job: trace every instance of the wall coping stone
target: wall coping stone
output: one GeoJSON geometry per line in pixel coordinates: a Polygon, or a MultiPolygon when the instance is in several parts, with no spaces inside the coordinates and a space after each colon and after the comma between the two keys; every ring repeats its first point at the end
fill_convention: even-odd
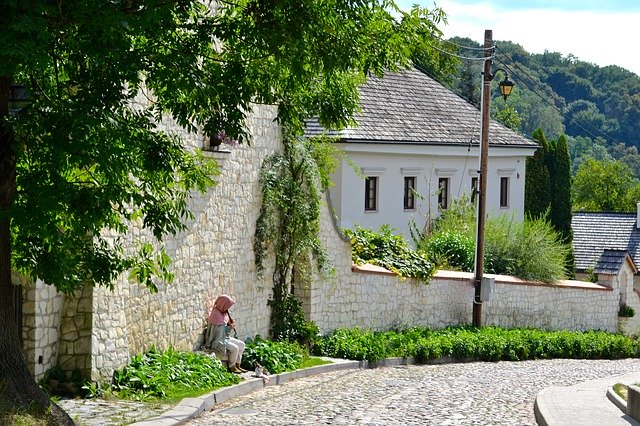
{"type": "MultiPolygon", "coordinates": [[[[614,291],[611,287],[605,286],[595,283],[583,281],[571,280],[561,280],[554,283],[547,283],[538,281],[524,280],[513,276],[490,274],[484,274],[485,276],[495,278],[496,283],[510,284],[530,286],[552,287],[557,288],[594,290],[601,291],[614,291]]],[[[431,280],[444,280],[464,282],[471,282],[475,274],[468,272],[441,270],[438,270],[431,280]]],[[[383,267],[370,264],[366,264],[360,265],[352,264],[352,272],[365,273],[380,275],[397,275],[397,274],[383,267]]]]}

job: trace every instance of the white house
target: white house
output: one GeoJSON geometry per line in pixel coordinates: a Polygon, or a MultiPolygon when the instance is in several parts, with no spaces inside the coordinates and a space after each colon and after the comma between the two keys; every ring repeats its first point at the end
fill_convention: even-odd
{"type": "MultiPolygon", "coordinates": [[[[337,144],[357,166],[357,172],[344,160],[334,177],[335,187],[331,188],[331,199],[341,227],[352,228],[355,224],[376,230],[385,223],[409,237],[409,221],[413,217],[420,228],[424,225],[427,217],[437,217],[440,208],[448,208],[452,200],[464,193],[471,195],[479,176],[480,113],[478,109],[416,68],[402,72],[386,74],[383,78],[372,77],[360,88],[361,112],[354,117],[358,125],[330,134],[339,138],[337,144]]],[[[496,122],[490,122],[487,210],[490,214],[506,213],[522,219],[524,210],[524,195],[526,158],[533,155],[539,145],[496,122]]],[[[309,122],[306,135],[313,137],[322,134],[323,130],[317,123],[309,122]]]]}

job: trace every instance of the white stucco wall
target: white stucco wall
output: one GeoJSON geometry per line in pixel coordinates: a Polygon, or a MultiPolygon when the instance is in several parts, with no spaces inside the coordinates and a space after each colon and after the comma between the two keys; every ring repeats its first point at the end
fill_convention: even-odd
{"type": "MultiPolygon", "coordinates": [[[[438,178],[450,178],[449,200],[453,200],[463,194],[471,194],[471,179],[478,176],[479,164],[478,147],[464,147],[411,145],[397,144],[363,144],[349,143],[338,145],[359,168],[360,176],[344,161],[334,176],[335,185],[331,191],[340,227],[353,228],[355,223],[367,228],[377,229],[384,224],[388,224],[409,239],[409,222],[412,216],[420,227],[424,226],[426,216],[438,217],[437,200],[438,178]],[[378,211],[364,211],[365,184],[363,176],[378,176],[378,211]],[[416,197],[417,209],[405,212],[403,204],[404,176],[416,176],[416,190],[425,200],[416,197]]],[[[490,214],[506,213],[522,220],[524,212],[524,190],[526,157],[535,154],[532,148],[503,148],[491,147],[489,152],[488,175],[487,210],[490,214]],[[509,177],[509,208],[500,208],[500,177],[509,177]]]]}

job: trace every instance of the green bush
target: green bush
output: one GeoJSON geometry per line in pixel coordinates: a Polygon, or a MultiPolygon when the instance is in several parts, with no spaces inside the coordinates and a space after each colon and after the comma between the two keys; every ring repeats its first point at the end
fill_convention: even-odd
{"type": "Polygon", "coordinates": [[[445,268],[457,270],[468,271],[473,270],[474,266],[475,246],[475,240],[469,235],[462,234],[458,232],[445,231],[437,234],[430,238],[426,244],[425,250],[430,259],[441,268],[445,268]]]}
{"type": "Polygon", "coordinates": [[[296,343],[285,341],[269,341],[258,336],[247,341],[242,360],[242,367],[251,370],[255,369],[256,362],[263,366],[272,374],[277,374],[286,371],[291,371],[299,368],[308,356],[308,352],[303,347],[296,343]]]}
{"type": "Polygon", "coordinates": [[[199,353],[176,351],[171,347],[163,351],[158,350],[154,346],[144,354],[134,356],[126,367],[120,370],[115,370],[113,374],[112,389],[120,398],[142,400],[156,398],[174,399],[189,396],[195,396],[217,388],[223,387],[238,383],[239,379],[236,375],[229,373],[219,360],[199,353]]]}
{"type": "Polygon", "coordinates": [[[358,265],[368,263],[386,268],[402,277],[415,277],[428,282],[435,272],[434,265],[424,253],[418,252],[410,247],[402,235],[392,235],[392,229],[387,225],[383,225],[377,232],[356,226],[355,230],[343,229],[344,233],[351,240],[352,258],[353,262],[358,265]]]}
{"type": "MultiPolygon", "coordinates": [[[[512,275],[527,280],[550,282],[565,278],[566,259],[570,252],[569,245],[562,243],[559,235],[545,217],[519,222],[508,216],[489,216],[485,224],[484,269],[486,273],[512,275]]],[[[418,249],[441,268],[452,268],[472,272],[474,265],[476,230],[476,217],[468,203],[458,202],[445,211],[435,223],[434,232],[417,243],[418,249]]]]}
{"type": "Polygon", "coordinates": [[[618,314],[619,317],[631,317],[635,316],[635,310],[631,307],[625,304],[623,304],[620,308],[618,314]]]}
{"type": "Polygon", "coordinates": [[[358,327],[353,329],[340,329],[319,340],[313,348],[315,355],[327,356],[357,360],[367,360],[371,362],[377,361],[386,357],[391,356],[387,348],[388,345],[386,340],[378,338],[378,334],[371,331],[361,330],[358,327]]]}
{"type": "Polygon", "coordinates": [[[558,331],[544,331],[533,329],[507,329],[496,327],[477,328],[472,326],[460,326],[436,330],[413,328],[405,330],[382,332],[376,332],[357,329],[339,329],[322,338],[314,348],[318,355],[360,360],[377,361],[386,357],[413,356],[419,363],[442,357],[451,357],[461,360],[470,360],[495,361],[504,360],[513,361],[535,359],[566,358],[589,359],[618,359],[638,356],[638,343],[634,340],[622,335],[596,331],[580,332],[558,331]]]}
{"type": "Polygon", "coordinates": [[[312,345],[319,333],[319,329],[315,323],[307,320],[300,301],[288,293],[281,304],[276,304],[271,300],[267,301],[272,310],[272,316],[277,316],[281,320],[273,322],[273,326],[271,330],[271,336],[276,340],[284,340],[292,342],[296,342],[306,345],[312,345]]]}

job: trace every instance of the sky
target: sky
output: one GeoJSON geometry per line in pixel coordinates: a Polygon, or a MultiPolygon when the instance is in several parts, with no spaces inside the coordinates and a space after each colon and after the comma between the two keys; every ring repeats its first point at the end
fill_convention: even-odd
{"type": "Polygon", "coordinates": [[[559,52],[566,56],[571,53],[580,60],[596,64],[600,66],[617,65],[640,75],[640,50],[636,44],[640,41],[640,0],[531,0],[525,1],[509,0],[396,0],[398,6],[409,9],[414,3],[430,9],[435,5],[443,9],[447,14],[447,25],[442,24],[438,27],[444,32],[444,39],[455,36],[468,37],[482,44],[485,29],[493,30],[493,40],[511,41],[520,45],[529,53],[559,52]]]}

